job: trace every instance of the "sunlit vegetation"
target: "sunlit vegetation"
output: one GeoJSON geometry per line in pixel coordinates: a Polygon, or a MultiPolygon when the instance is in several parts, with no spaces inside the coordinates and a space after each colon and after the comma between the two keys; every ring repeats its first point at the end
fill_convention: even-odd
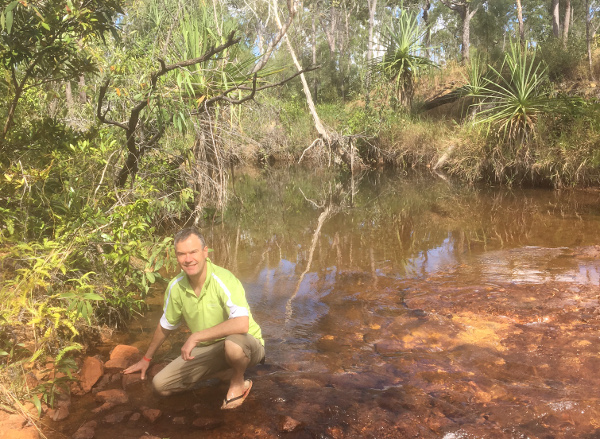
{"type": "Polygon", "coordinates": [[[595,34],[600,22],[598,1],[573,0],[550,13],[544,0],[523,2],[524,33],[520,32],[515,2],[414,0],[398,2],[348,0],[309,2],[265,0],[238,1],[86,0],[1,0],[0,13],[0,128],[0,388],[0,404],[11,407],[16,399],[52,403],[57,387],[70,379],[75,356],[95,342],[104,328],[124,327],[132,316],[144,310],[144,297],[166,268],[172,269],[170,231],[182,225],[228,218],[225,207],[242,197],[231,184],[234,166],[243,163],[267,167],[277,161],[292,165],[302,157],[309,166],[322,166],[335,173],[386,165],[396,168],[427,168],[463,181],[554,186],[600,184],[600,118],[595,79],[599,72],[595,34]],[[28,372],[45,370],[49,363],[66,374],[59,379],[25,384],[28,372]],[[456,99],[434,107],[435,97],[451,90],[456,99]],[[288,38],[301,69],[295,67],[284,38],[288,38]]]}

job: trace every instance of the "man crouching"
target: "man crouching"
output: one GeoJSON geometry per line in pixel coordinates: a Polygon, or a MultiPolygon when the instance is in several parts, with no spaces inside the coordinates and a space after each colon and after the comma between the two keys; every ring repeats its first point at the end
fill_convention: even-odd
{"type": "Polygon", "coordinates": [[[145,379],[147,370],[154,354],[173,330],[179,327],[183,318],[192,333],[181,348],[181,356],[170,363],[153,378],[153,386],[157,393],[164,396],[190,389],[199,381],[224,372],[231,375],[230,386],[221,409],[232,409],[240,406],[249,394],[252,384],[251,380],[244,380],[244,373],[246,369],[263,361],[265,353],[261,330],[252,317],[242,284],[231,272],[212,263],[208,257],[208,248],[202,235],[195,228],[186,228],[175,234],[174,243],[177,260],[182,272],[170,281],[165,293],[163,314],[144,357],[137,363],[124,370],[125,374],[141,371],[141,378],[145,379]]]}

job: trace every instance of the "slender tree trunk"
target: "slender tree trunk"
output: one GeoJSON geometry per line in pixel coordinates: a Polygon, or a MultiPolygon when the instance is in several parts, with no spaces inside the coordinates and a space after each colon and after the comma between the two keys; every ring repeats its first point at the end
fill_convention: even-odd
{"type": "Polygon", "coordinates": [[[80,103],[85,104],[87,101],[87,95],[85,89],[86,84],[85,79],[85,78],[82,74],[79,78],[78,86],[79,88],[79,97],[80,103]]]}
{"type": "Polygon", "coordinates": [[[423,12],[422,16],[424,25],[426,30],[425,29],[424,39],[425,53],[425,57],[429,59],[430,57],[431,34],[431,30],[429,20],[429,10],[431,6],[430,0],[426,0],[423,8],[423,12]]]}
{"type": "Polygon", "coordinates": [[[559,4],[559,0],[553,0],[552,5],[552,21],[553,35],[557,38],[559,38],[560,34],[560,25],[559,4]]]}
{"type": "Polygon", "coordinates": [[[324,26],[324,28],[332,57],[336,52],[336,38],[337,16],[336,7],[332,4],[330,11],[330,20],[329,27],[324,26]]]}
{"type": "Polygon", "coordinates": [[[568,39],[568,34],[570,25],[572,8],[571,7],[571,0],[566,0],[566,5],[564,18],[563,31],[562,37],[563,45],[566,48],[567,43],[568,39]]]}
{"type": "Polygon", "coordinates": [[[470,21],[472,17],[470,13],[469,6],[467,5],[462,8],[461,14],[462,16],[462,46],[461,50],[462,60],[463,65],[468,64],[470,57],[470,21]]]}
{"type": "Polygon", "coordinates": [[[590,0],[586,0],[585,4],[586,10],[586,39],[588,62],[589,72],[591,80],[595,80],[595,77],[593,69],[592,44],[596,34],[597,26],[592,23],[593,16],[590,3],[590,0]]]}
{"type": "Polygon", "coordinates": [[[367,54],[367,72],[365,78],[366,98],[366,106],[368,107],[370,100],[370,95],[371,75],[370,71],[373,58],[373,36],[375,21],[375,15],[377,3],[377,0],[367,0],[369,11],[369,26],[368,31],[367,54]]]}
{"type": "Polygon", "coordinates": [[[67,81],[65,85],[65,94],[67,106],[68,110],[71,110],[73,106],[72,88],[71,81],[67,81]]]}
{"type": "MultiPolygon", "coordinates": [[[[317,111],[305,76],[303,72],[300,77],[307,102],[309,109],[314,121],[315,127],[320,135],[325,139],[329,140],[329,136],[317,112],[317,111]]],[[[289,52],[294,64],[299,71],[303,69],[299,62],[296,56],[295,52],[286,33],[284,37],[289,52]]],[[[277,14],[277,22],[281,30],[281,23],[277,14]]]]}
{"type": "Polygon", "coordinates": [[[522,10],[521,0],[516,0],[517,12],[518,23],[519,29],[519,39],[521,47],[524,49],[526,45],[523,19],[522,10]]]}
{"type": "MultiPolygon", "coordinates": [[[[312,55],[312,62],[313,66],[317,66],[317,54],[316,31],[316,15],[317,14],[313,13],[312,18],[312,39],[311,43],[312,55]]],[[[313,91],[315,99],[317,99],[318,93],[318,80],[317,75],[313,75],[313,91]]]]}

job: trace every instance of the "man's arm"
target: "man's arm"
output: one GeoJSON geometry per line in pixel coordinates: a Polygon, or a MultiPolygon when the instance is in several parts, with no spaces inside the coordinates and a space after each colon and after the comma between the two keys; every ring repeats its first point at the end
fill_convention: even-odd
{"type": "Polygon", "coordinates": [[[239,317],[231,318],[210,328],[196,332],[190,335],[184,344],[181,349],[183,359],[187,361],[193,359],[191,355],[191,351],[199,343],[213,340],[223,338],[229,335],[238,334],[244,334],[248,332],[249,328],[249,316],[241,316],[239,317]]]}
{"type": "MultiPolygon", "coordinates": [[[[166,339],[172,331],[166,329],[162,327],[159,322],[153,336],[153,337],[147,350],[144,356],[151,360],[154,354],[166,339]]],[[[144,380],[145,379],[147,370],[149,367],[150,362],[146,360],[142,359],[135,364],[124,370],[123,373],[126,374],[134,373],[140,371],[141,371],[141,379],[144,380]]]]}

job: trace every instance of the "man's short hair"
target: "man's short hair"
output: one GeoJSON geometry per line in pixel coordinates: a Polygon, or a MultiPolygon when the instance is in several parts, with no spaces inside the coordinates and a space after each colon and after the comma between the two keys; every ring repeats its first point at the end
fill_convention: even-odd
{"type": "Polygon", "coordinates": [[[200,239],[202,244],[202,248],[206,247],[205,239],[201,233],[197,229],[193,227],[188,227],[190,228],[185,228],[176,233],[174,237],[174,245],[177,245],[178,243],[187,239],[192,235],[196,236],[200,239]]]}

